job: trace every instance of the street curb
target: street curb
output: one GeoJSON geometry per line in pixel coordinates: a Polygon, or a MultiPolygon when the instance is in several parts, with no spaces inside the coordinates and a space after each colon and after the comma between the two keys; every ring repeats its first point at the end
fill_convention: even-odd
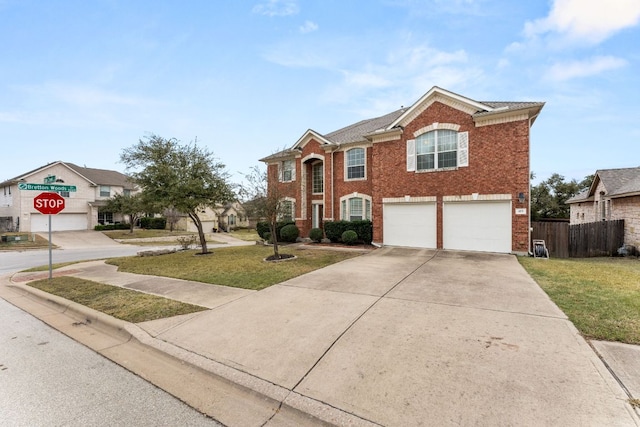
{"type": "Polygon", "coordinates": [[[153,337],[135,324],[123,321],[93,309],[9,279],[6,284],[0,283],[0,296],[68,336],[173,395],[187,404],[228,426],[248,426],[262,415],[261,426],[282,425],[357,426],[370,427],[379,425],[293,391],[153,337]],[[201,402],[190,401],[189,393],[181,394],[179,385],[169,391],[162,379],[154,377],[152,366],[136,367],[113,348],[125,345],[141,346],[143,354],[153,353],[175,365],[179,369],[192,368],[215,383],[217,387],[232,389],[227,394],[242,396],[241,406],[256,408],[251,414],[234,414],[231,418],[222,407],[203,407],[201,402]],[[106,346],[98,344],[95,335],[88,340],[80,334],[76,334],[49,319],[52,315],[30,310],[29,304],[20,304],[16,296],[22,297],[46,307],[56,314],[71,318],[73,326],[86,326],[115,339],[115,344],[112,340],[104,339],[106,346]],[[247,405],[246,399],[256,399],[247,405]]]}

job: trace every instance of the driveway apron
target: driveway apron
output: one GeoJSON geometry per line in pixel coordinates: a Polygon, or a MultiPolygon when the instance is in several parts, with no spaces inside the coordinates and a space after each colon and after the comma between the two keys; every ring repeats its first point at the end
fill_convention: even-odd
{"type": "Polygon", "coordinates": [[[571,323],[524,271],[514,256],[470,253],[384,248],[367,255],[345,261],[224,304],[157,334],[158,338],[381,425],[638,425],[621,389],[571,323]]]}

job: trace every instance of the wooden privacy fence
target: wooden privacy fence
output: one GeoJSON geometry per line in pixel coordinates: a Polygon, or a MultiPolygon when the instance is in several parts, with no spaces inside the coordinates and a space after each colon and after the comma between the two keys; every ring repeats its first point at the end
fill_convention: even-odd
{"type": "Polygon", "coordinates": [[[569,222],[541,222],[532,222],[532,240],[544,240],[547,248],[549,252],[549,256],[555,258],[569,258],[569,222]]]}
{"type": "Polygon", "coordinates": [[[617,255],[617,251],[624,243],[624,220],[617,220],[613,221],[605,221],[573,225],[569,228],[569,257],[588,257],[611,256],[617,255]]]}
{"type": "Polygon", "coordinates": [[[617,251],[624,243],[624,220],[617,220],[613,221],[605,221],[573,225],[570,226],[568,222],[544,222],[540,221],[532,222],[532,240],[537,239],[544,240],[551,257],[559,258],[613,256],[617,255],[617,251]]]}

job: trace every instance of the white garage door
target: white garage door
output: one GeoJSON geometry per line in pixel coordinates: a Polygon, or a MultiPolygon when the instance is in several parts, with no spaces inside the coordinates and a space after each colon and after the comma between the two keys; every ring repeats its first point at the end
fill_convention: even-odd
{"type": "Polygon", "coordinates": [[[385,245],[398,246],[432,248],[436,248],[436,235],[437,231],[435,203],[408,203],[404,204],[400,203],[387,203],[383,205],[383,232],[385,245]]]}
{"type": "MultiPolygon", "coordinates": [[[[62,213],[55,215],[51,215],[52,220],[51,223],[51,227],[52,231],[61,231],[86,230],[88,226],[87,223],[87,214],[63,214],[62,213]]],[[[49,215],[33,214],[31,216],[31,232],[48,232],[48,227],[49,215]]]]}
{"type": "Polygon", "coordinates": [[[473,202],[451,202],[443,204],[443,247],[447,249],[510,253],[512,249],[511,241],[512,229],[511,201],[475,201],[473,202]]]}

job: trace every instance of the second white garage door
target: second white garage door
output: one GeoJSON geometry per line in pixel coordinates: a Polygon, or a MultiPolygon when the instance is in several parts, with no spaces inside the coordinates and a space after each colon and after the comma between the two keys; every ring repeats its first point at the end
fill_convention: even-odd
{"type": "Polygon", "coordinates": [[[385,245],[398,246],[430,248],[436,248],[437,225],[436,220],[436,212],[435,203],[385,203],[383,206],[383,233],[385,245]]]}
{"type": "Polygon", "coordinates": [[[508,253],[512,252],[512,226],[511,201],[475,201],[473,202],[448,202],[443,204],[443,248],[448,249],[508,253]]]}

